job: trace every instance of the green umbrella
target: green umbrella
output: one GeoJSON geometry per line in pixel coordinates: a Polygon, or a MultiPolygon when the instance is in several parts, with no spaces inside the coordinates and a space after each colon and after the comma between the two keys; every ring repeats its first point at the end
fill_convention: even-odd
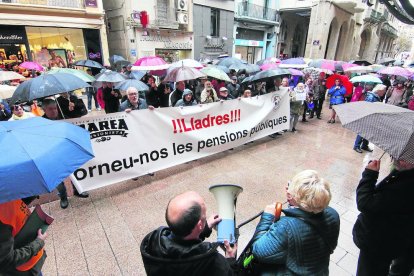
{"type": "Polygon", "coordinates": [[[359,76],[356,76],[350,79],[350,82],[355,83],[373,83],[382,84],[382,80],[377,77],[370,75],[363,75],[359,76]]]}
{"type": "Polygon", "coordinates": [[[231,80],[225,72],[221,70],[216,67],[209,66],[202,69],[201,68],[201,72],[210,77],[217,79],[223,80],[229,82],[231,82],[231,80]]]}
{"type": "Polygon", "coordinates": [[[51,70],[46,73],[48,74],[65,73],[73,75],[81,79],[86,82],[91,82],[95,81],[95,78],[84,71],[75,69],[65,68],[55,68],[51,70]]]}

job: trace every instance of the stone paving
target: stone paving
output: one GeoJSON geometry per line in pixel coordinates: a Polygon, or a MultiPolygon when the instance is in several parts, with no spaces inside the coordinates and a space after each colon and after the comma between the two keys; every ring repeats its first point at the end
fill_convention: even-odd
{"type": "MultiPolygon", "coordinates": [[[[46,242],[47,258],[43,271],[43,275],[145,275],[139,248],[141,240],[147,233],[161,225],[165,225],[164,214],[168,200],[176,194],[189,190],[194,190],[200,193],[206,200],[208,216],[216,210],[216,202],[208,189],[210,185],[222,183],[234,183],[242,186],[244,190],[238,198],[237,213],[237,222],[241,222],[260,212],[265,205],[277,201],[285,202],[285,185],[295,173],[305,169],[315,169],[325,178],[330,181],[333,197],[330,205],[337,210],[341,217],[341,226],[338,246],[331,258],[330,267],[330,275],[355,275],[358,254],[359,250],[352,241],[352,228],[358,213],[355,202],[355,190],[364,166],[373,155],[378,156],[381,152],[358,154],[351,149],[356,135],[341,127],[340,123],[326,124],[329,111],[325,106],[323,120],[312,119],[309,123],[299,122],[296,133],[287,133],[275,139],[265,138],[229,151],[157,172],[152,176],[144,176],[135,181],[130,180],[90,192],[90,197],[86,199],[71,197],[69,207],[62,211],[57,200],[43,204],[43,208],[54,217],[55,221],[48,230],[49,236],[46,242]]],[[[242,250],[251,236],[258,221],[257,219],[240,229],[239,249],[242,250]]],[[[382,163],[381,176],[385,175],[389,167],[382,163]]],[[[210,240],[215,240],[214,232],[210,240]]]]}

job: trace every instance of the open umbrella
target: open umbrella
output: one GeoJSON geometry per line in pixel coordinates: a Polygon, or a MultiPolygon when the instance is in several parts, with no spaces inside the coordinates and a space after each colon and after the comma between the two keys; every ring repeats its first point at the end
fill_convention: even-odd
{"type": "Polygon", "coordinates": [[[224,66],[229,67],[234,64],[247,64],[247,62],[246,61],[231,57],[225,57],[227,58],[223,58],[216,64],[224,66]]]}
{"type": "Polygon", "coordinates": [[[29,61],[28,61],[21,63],[19,66],[19,67],[24,68],[28,70],[44,71],[44,68],[39,64],[35,62],[29,61]]]}
{"type": "Polygon", "coordinates": [[[228,67],[220,65],[212,65],[207,67],[215,67],[219,69],[227,74],[230,73],[230,69],[228,67]]]}
{"type": "Polygon", "coordinates": [[[341,121],[342,125],[365,138],[392,156],[393,158],[403,160],[410,163],[414,163],[414,112],[403,108],[392,105],[377,102],[373,103],[362,101],[339,105],[335,105],[334,108],[341,121]]]}
{"type": "Polygon", "coordinates": [[[261,64],[260,69],[263,71],[274,69],[278,68],[279,66],[278,64],[272,63],[267,63],[262,65],[261,64]]]}
{"type": "Polygon", "coordinates": [[[326,79],[326,85],[328,89],[335,85],[335,81],[336,79],[340,79],[342,84],[345,88],[346,89],[346,93],[345,96],[347,96],[352,95],[353,91],[353,84],[350,82],[348,77],[344,75],[335,74],[333,75],[332,75],[326,79]]]}
{"type": "Polygon", "coordinates": [[[304,73],[301,71],[296,69],[290,68],[291,69],[287,69],[290,71],[291,75],[296,76],[304,76],[304,73]]]}
{"type": "Polygon", "coordinates": [[[373,64],[369,66],[373,71],[373,72],[377,72],[382,69],[386,67],[383,65],[377,64],[373,64]]]}
{"type": "Polygon", "coordinates": [[[305,63],[306,64],[281,64],[283,63],[279,64],[279,67],[282,68],[306,68],[309,66],[305,63]]]}
{"type": "Polygon", "coordinates": [[[126,91],[129,87],[133,87],[137,89],[139,91],[149,91],[149,87],[146,84],[139,80],[133,79],[127,79],[118,83],[115,87],[115,89],[120,89],[118,90],[126,91]]]}
{"type": "Polygon", "coordinates": [[[65,68],[55,68],[51,70],[46,73],[48,74],[65,73],[73,75],[81,79],[86,82],[91,82],[95,81],[95,77],[92,76],[88,74],[84,71],[75,69],[65,68]]]}
{"type": "Polygon", "coordinates": [[[17,87],[15,86],[4,85],[0,85],[0,99],[6,99],[11,98],[13,94],[17,87]]]}
{"type": "Polygon", "coordinates": [[[265,80],[265,79],[277,77],[278,76],[289,75],[292,73],[287,69],[277,68],[279,69],[268,70],[257,73],[251,80],[252,82],[257,81],[265,80]]]}
{"type": "Polygon", "coordinates": [[[39,117],[19,121],[3,122],[0,123],[0,142],[2,146],[2,153],[0,157],[0,203],[50,192],[67,177],[86,162],[94,157],[90,139],[89,132],[82,128],[62,121],[52,121],[39,117]]]}
{"type": "Polygon", "coordinates": [[[199,62],[195,60],[191,59],[184,59],[171,64],[170,68],[177,68],[182,66],[194,68],[200,69],[205,67],[199,62]]]}
{"type": "Polygon", "coordinates": [[[376,73],[382,74],[399,76],[407,78],[413,74],[408,70],[404,68],[395,66],[393,67],[386,67],[382,69],[381,69],[376,73]]]}
{"type": "Polygon", "coordinates": [[[261,66],[265,64],[280,64],[281,62],[281,60],[277,58],[273,57],[269,57],[271,58],[265,58],[267,59],[260,60],[255,63],[260,66],[261,66]]]}
{"type": "Polygon", "coordinates": [[[3,81],[14,80],[16,79],[21,80],[25,79],[25,77],[19,74],[12,71],[0,71],[0,82],[3,81]]]}
{"type": "Polygon", "coordinates": [[[360,76],[356,76],[350,79],[350,82],[355,83],[369,83],[382,84],[382,80],[377,77],[370,75],[364,75],[360,76]]]}
{"type": "Polygon", "coordinates": [[[349,61],[349,63],[358,64],[356,65],[364,66],[368,66],[372,64],[372,63],[369,62],[365,60],[351,60],[353,61],[349,61]]]}
{"type": "Polygon", "coordinates": [[[260,67],[258,65],[252,64],[247,64],[247,66],[246,73],[250,74],[255,73],[260,71],[260,67]]]}
{"type": "Polygon", "coordinates": [[[207,75],[194,68],[182,66],[181,67],[175,68],[170,72],[168,73],[164,79],[164,81],[171,82],[176,82],[189,80],[193,80],[201,77],[205,77],[207,75]]]}
{"type": "Polygon", "coordinates": [[[126,60],[120,60],[116,62],[115,62],[113,66],[113,68],[117,71],[122,71],[120,70],[124,67],[128,67],[126,66],[131,65],[131,62],[130,62],[126,60]]]}
{"type": "Polygon", "coordinates": [[[162,58],[155,56],[146,56],[148,57],[143,57],[137,60],[133,65],[131,69],[133,70],[146,71],[156,71],[165,70],[169,68],[171,64],[167,64],[162,58]]]}
{"type": "Polygon", "coordinates": [[[281,64],[295,64],[293,65],[302,64],[306,64],[306,63],[303,58],[291,58],[287,59],[283,60],[282,59],[281,64]]]}
{"type": "Polygon", "coordinates": [[[384,58],[382,59],[378,62],[379,64],[387,66],[387,65],[392,64],[395,62],[395,59],[387,57],[388,58],[384,58]]]}
{"type": "Polygon", "coordinates": [[[231,80],[227,74],[225,72],[214,66],[209,66],[200,70],[201,72],[210,77],[222,80],[229,82],[231,82],[231,80]]]}
{"type": "Polygon", "coordinates": [[[82,60],[76,61],[74,65],[76,66],[87,67],[93,68],[104,69],[105,67],[101,64],[95,61],[91,60],[87,59],[89,60],[82,60]]]}
{"type": "Polygon", "coordinates": [[[114,64],[120,61],[126,61],[125,58],[119,55],[112,55],[109,60],[111,64],[114,64]]]}
{"type": "Polygon", "coordinates": [[[120,82],[125,80],[126,78],[125,76],[117,72],[109,70],[105,70],[105,71],[99,74],[96,79],[96,82],[106,82],[115,83],[120,82]]]}
{"type": "Polygon", "coordinates": [[[312,60],[309,64],[309,67],[313,67],[323,69],[327,69],[331,71],[335,71],[335,61],[331,60],[319,59],[314,59],[316,60],[312,60]]]}
{"type": "Polygon", "coordinates": [[[249,76],[245,78],[244,78],[242,82],[243,83],[250,82],[251,80],[254,76],[249,76]]]}
{"type": "Polygon", "coordinates": [[[357,66],[359,65],[352,67],[346,69],[345,72],[350,73],[354,73],[361,74],[373,72],[373,69],[369,66],[357,66]]]}
{"type": "Polygon", "coordinates": [[[147,72],[145,71],[131,71],[130,76],[129,74],[129,78],[139,80],[141,80],[143,77],[147,72]]]}
{"type": "Polygon", "coordinates": [[[50,96],[55,95],[61,93],[73,91],[82,88],[91,86],[84,81],[77,77],[73,75],[65,73],[57,73],[55,74],[44,74],[35,78],[25,81],[18,86],[15,91],[11,99],[11,103],[20,102],[26,102],[31,100],[50,96]]]}

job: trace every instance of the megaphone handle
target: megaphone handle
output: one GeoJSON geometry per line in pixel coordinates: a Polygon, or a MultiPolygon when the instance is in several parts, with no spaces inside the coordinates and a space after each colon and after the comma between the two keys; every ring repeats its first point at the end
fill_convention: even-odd
{"type": "Polygon", "coordinates": [[[275,215],[274,213],[275,218],[274,221],[278,221],[280,219],[282,211],[282,204],[281,202],[277,202],[275,205],[275,215]]]}

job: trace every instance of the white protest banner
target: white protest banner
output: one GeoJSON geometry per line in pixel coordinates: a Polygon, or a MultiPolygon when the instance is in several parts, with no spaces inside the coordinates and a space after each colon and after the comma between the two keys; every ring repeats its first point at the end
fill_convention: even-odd
{"type": "Polygon", "coordinates": [[[261,96],[180,108],[162,108],[151,110],[143,110],[133,111],[129,113],[123,112],[99,116],[74,119],[68,121],[87,129],[90,135],[95,157],[73,173],[72,178],[79,192],[87,191],[109,185],[197,159],[233,148],[282,130],[288,129],[290,120],[289,97],[286,89],[261,96]]]}

